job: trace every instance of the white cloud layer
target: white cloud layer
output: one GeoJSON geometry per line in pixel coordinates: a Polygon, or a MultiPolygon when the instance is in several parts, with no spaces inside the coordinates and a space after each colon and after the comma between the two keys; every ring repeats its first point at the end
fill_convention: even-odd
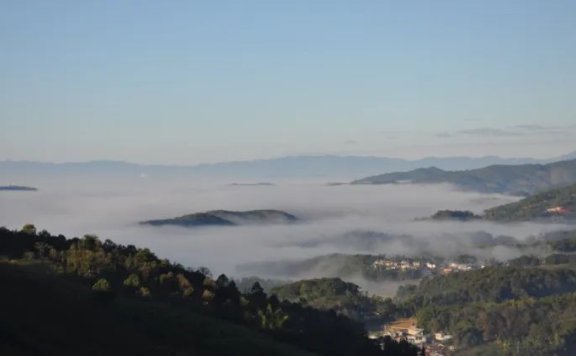
{"type": "MultiPolygon", "coordinates": [[[[328,186],[316,183],[296,183],[273,186],[234,186],[191,182],[169,182],[147,179],[137,179],[133,181],[44,181],[39,192],[2,192],[0,196],[0,224],[12,228],[18,228],[26,223],[34,223],[39,228],[73,237],[91,233],[116,242],[150,248],[159,255],[192,267],[207,266],[216,273],[236,274],[236,268],[240,263],[312,257],[330,253],[370,253],[377,254],[414,253],[423,248],[430,252],[446,254],[458,253],[458,240],[466,238],[468,233],[482,230],[497,235],[507,235],[522,239],[561,227],[550,225],[525,224],[505,225],[483,222],[467,223],[441,223],[414,221],[414,218],[428,216],[439,209],[468,209],[480,214],[483,209],[518,199],[505,196],[458,192],[447,186],[438,185],[422,186],[399,185],[383,186],[328,186]],[[198,228],[160,227],[140,226],[136,222],[148,219],[172,217],[214,209],[244,210],[253,209],[280,209],[301,217],[302,223],[290,225],[198,228]],[[366,244],[353,240],[342,240],[342,234],[359,230],[401,235],[409,234],[424,244],[408,245],[399,242],[366,244]]],[[[516,255],[513,251],[493,250],[490,257],[505,259],[516,255]]]]}

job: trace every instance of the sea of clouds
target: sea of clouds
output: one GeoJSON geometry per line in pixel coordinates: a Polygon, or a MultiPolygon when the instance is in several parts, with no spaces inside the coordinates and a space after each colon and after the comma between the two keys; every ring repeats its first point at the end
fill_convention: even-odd
{"type": "MultiPolygon", "coordinates": [[[[481,221],[464,223],[423,221],[414,219],[429,216],[439,209],[462,209],[480,213],[486,208],[515,201],[517,197],[459,191],[448,185],[329,185],[319,182],[282,182],[271,186],[231,185],[226,182],[216,182],[155,179],[145,176],[132,179],[79,178],[31,180],[26,183],[39,187],[38,192],[0,192],[0,226],[16,229],[27,223],[33,223],[39,228],[71,237],[91,234],[120,243],[149,248],[159,256],[192,267],[207,266],[214,274],[225,273],[232,276],[242,276],[238,266],[249,263],[301,259],[334,253],[407,254],[432,253],[448,257],[461,253],[483,254],[482,257],[503,260],[519,256],[521,252],[511,248],[476,249],[467,242],[471,234],[482,230],[495,236],[504,235],[523,240],[553,230],[566,228],[560,225],[527,223],[515,224],[498,224],[481,221]],[[279,209],[298,216],[302,221],[297,224],[220,227],[186,228],[169,226],[159,227],[139,225],[139,221],[177,216],[216,209],[239,210],[264,209],[279,209]],[[392,239],[363,239],[362,231],[401,237],[392,239]],[[409,239],[402,240],[401,235],[410,235],[409,239]]],[[[258,272],[265,277],[266,270],[258,272]]],[[[316,276],[312,273],[305,277],[316,276]]]]}

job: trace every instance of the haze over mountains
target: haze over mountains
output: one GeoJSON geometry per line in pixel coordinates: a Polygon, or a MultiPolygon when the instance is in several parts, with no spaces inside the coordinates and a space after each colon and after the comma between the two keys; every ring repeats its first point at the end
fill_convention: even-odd
{"type": "Polygon", "coordinates": [[[0,161],[0,173],[4,179],[41,174],[45,176],[59,175],[110,174],[125,176],[168,176],[175,175],[202,178],[222,177],[230,180],[247,179],[315,178],[343,179],[350,180],[365,176],[430,167],[434,167],[445,170],[462,170],[479,168],[497,164],[515,165],[522,164],[544,164],[576,157],[576,151],[564,156],[541,160],[530,158],[503,158],[495,156],[475,157],[430,157],[414,160],[384,157],[323,155],[317,156],[293,156],[247,161],[226,162],[186,166],[137,164],[115,161],[100,161],[61,163],[33,162],[29,161],[0,161]]]}

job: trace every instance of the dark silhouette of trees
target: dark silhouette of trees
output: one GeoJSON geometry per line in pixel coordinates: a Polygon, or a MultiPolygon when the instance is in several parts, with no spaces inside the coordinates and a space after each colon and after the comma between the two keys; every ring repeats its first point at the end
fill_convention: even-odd
{"type": "MultiPolygon", "coordinates": [[[[322,355],[382,355],[379,345],[366,338],[365,331],[361,325],[331,310],[323,311],[305,306],[295,302],[282,302],[274,295],[268,296],[259,284],[255,283],[250,291],[242,295],[234,282],[223,274],[213,280],[206,269],[193,270],[157,257],[152,251],[114,243],[109,240],[101,241],[97,236],[87,235],[81,238],[67,239],[62,235],[54,236],[45,231],[32,233],[30,228],[16,232],[0,227],[0,255],[13,261],[25,261],[44,266],[45,270],[67,279],[72,283],[86,289],[103,308],[110,308],[110,313],[121,305],[145,301],[149,304],[167,311],[182,308],[219,320],[226,320],[267,334],[279,340],[322,355]]],[[[342,290],[351,295],[359,291],[351,284],[342,290]]],[[[341,288],[335,285],[328,288],[341,288]]]]}

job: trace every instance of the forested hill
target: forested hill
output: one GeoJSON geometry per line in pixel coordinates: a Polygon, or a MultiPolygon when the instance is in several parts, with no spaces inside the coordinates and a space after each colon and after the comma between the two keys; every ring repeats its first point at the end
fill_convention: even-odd
{"type": "Polygon", "coordinates": [[[61,235],[56,236],[44,231],[37,233],[34,226],[28,225],[18,232],[0,228],[0,316],[0,354],[15,355],[57,354],[62,355],[177,355],[386,355],[374,342],[368,339],[362,325],[331,311],[321,311],[290,302],[281,302],[274,296],[266,295],[258,283],[246,294],[240,293],[235,284],[224,275],[213,279],[206,268],[190,269],[157,257],[151,250],[116,244],[109,240],[103,242],[95,236],[68,239],[61,235]]]}
{"type": "Polygon", "coordinates": [[[478,169],[458,171],[447,171],[432,167],[417,169],[412,171],[383,174],[360,179],[352,182],[351,184],[384,184],[407,183],[421,184],[442,183],[452,184],[464,190],[475,191],[486,193],[501,193],[525,196],[548,189],[576,182],[576,159],[545,164],[505,165],[494,165],[478,169]]]}
{"type": "Polygon", "coordinates": [[[234,211],[222,210],[217,210],[205,212],[190,214],[174,218],[163,219],[143,221],[139,224],[158,226],[169,225],[173,225],[185,227],[210,226],[224,226],[266,224],[283,224],[296,222],[299,219],[295,216],[284,211],[267,209],[267,210],[234,211]]]}
{"type": "Polygon", "coordinates": [[[498,266],[465,272],[461,272],[425,279],[419,285],[401,288],[398,293],[398,309],[417,318],[419,326],[431,332],[447,332],[453,336],[459,355],[574,355],[576,348],[576,274],[573,264],[561,264],[557,265],[514,267],[498,266]]]}
{"type": "Polygon", "coordinates": [[[535,220],[572,221],[576,219],[576,183],[565,187],[551,190],[528,197],[517,202],[504,205],[489,209],[485,211],[485,218],[489,220],[500,221],[530,221],[535,220]]]}
{"type": "Polygon", "coordinates": [[[380,329],[384,322],[388,322],[396,317],[396,309],[391,299],[377,296],[370,296],[366,293],[360,290],[359,286],[353,283],[343,281],[339,278],[319,278],[315,279],[302,280],[295,282],[278,286],[271,289],[271,293],[275,295],[281,300],[295,302],[321,310],[332,310],[339,314],[361,321],[365,324],[377,329],[380,329]]]}
{"type": "Polygon", "coordinates": [[[376,309],[376,303],[360,291],[359,287],[352,283],[345,282],[338,278],[322,278],[318,279],[303,280],[279,286],[272,288],[271,293],[276,295],[281,300],[285,300],[295,302],[300,302],[318,309],[325,310],[334,310],[339,313],[358,319],[367,319],[376,309]]]}
{"type": "Polygon", "coordinates": [[[15,185],[9,185],[5,186],[0,186],[0,191],[37,191],[38,189],[34,187],[25,186],[15,185]]]}

